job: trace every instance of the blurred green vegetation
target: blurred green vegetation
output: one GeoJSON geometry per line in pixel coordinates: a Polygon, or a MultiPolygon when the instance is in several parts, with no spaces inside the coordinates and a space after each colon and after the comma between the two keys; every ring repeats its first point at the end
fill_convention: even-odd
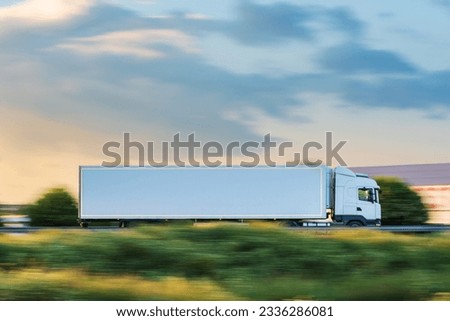
{"type": "Polygon", "coordinates": [[[77,203],[74,197],[67,191],[63,188],[53,188],[47,192],[33,204],[26,207],[23,211],[23,213],[28,215],[31,220],[30,225],[35,226],[74,226],[78,225],[77,221],[78,211],[77,203]]]}
{"type": "Polygon", "coordinates": [[[405,183],[399,179],[394,177],[377,177],[375,178],[381,189],[380,201],[381,205],[382,219],[382,225],[413,225],[424,224],[428,219],[428,214],[426,206],[422,202],[421,197],[405,183]]]}
{"type": "Polygon", "coordinates": [[[45,231],[22,235],[0,235],[0,300],[253,300],[290,300],[294,299],[323,300],[424,300],[448,298],[450,291],[450,239],[447,235],[409,236],[372,231],[291,231],[262,224],[254,226],[211,225],[206,227],[178,226],[143,226],[133,229],[117,231],[45,231]]]}

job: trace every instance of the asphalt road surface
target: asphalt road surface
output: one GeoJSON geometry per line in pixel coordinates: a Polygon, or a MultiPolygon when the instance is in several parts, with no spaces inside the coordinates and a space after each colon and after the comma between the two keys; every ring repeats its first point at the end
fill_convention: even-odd
{"type": "MultiPolygon", "coordinates": [[[[326,227],[291,227],[287,229],[298,231],[322,231],[345,230],[371,230],[398,233],[421,233],[444,232],[450,232],[450,225],[420,225],[408,226],[392,226],[370,227],[340,227],[336,226],[326,227]]],[[[89,232],[102,231],[116,231],[125,230],[122,228],[109,226],[105,227],[100,227],[96,226],[83,229],[79,227],[66,227],[60,228],[38,227],[0,227],[0,233],[10,233],[14,234],[27,233],[50,230],[71,231],[79,230],[89,232]]]]}

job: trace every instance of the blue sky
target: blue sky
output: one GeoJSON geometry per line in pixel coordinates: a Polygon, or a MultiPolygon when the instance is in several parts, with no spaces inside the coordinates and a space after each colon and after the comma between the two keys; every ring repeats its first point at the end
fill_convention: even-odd
{"type": "Polygon", "coordinates": [[[364,2],[360,1],[161,1],[29,0],[25,1],[2,1],[0,9],[0,112],[0,202],[26,202],[53,185],[66,185],[75,193],[77,189],[78,164],[99,165],[104,159],[100,149],[107,140],[120,140],[123,132],[130,132],[135,139],[143,142],[169,140],[178,132],[186,136],[193,131],[200,140],[232,141],[261,140],[267,132],[280,141],[288,140],[300,145],[312,140],[324,143],[326,131],[332,131],[336,140],[348,140],[341,153],[349,166],[448,162],[450,158],[449,138],[450,83],[450,1],[442,0],[364,2]]]}

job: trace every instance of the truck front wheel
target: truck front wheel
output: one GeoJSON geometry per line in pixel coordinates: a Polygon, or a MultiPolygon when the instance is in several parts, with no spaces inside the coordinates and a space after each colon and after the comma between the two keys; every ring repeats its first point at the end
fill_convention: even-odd
{"type": "Polygon", "coordinates": [[[346,225],[350,227],[359,227],[363,226],[363,223],[359,221],[349,221],[346,225]]]}

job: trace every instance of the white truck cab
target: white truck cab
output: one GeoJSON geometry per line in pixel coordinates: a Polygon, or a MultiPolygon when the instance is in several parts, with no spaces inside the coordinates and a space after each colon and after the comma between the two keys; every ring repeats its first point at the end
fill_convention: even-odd
{"type": "Polygon", "coordinates": [[[374,179],[368,178],[368,175],[355,173],[348,169],[343,167],[336,167],[334,170],[334,185],[335,189],[334,198],[334,220],[350,226],[377,225],[381,225],[381,207],[379,201],[380,188],[374,179]]]}

